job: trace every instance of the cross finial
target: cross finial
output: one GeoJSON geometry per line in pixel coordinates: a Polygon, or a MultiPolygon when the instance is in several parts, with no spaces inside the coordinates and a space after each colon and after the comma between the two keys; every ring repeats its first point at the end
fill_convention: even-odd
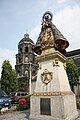
{"type": "Polygon", "coordinates": [[[29,34],[27,33],[25,33],[24,36],[25,38],[29,38],[29,34]]]}

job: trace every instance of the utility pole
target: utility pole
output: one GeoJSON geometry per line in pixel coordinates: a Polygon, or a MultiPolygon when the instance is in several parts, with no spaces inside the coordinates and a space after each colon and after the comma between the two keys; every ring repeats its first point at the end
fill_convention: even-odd
{"type": "Polygon", "coordinates": [[[30,75],[29,86],[29,93],[31,96],[31,62],[29,63],[30,65],[30,75]]]}

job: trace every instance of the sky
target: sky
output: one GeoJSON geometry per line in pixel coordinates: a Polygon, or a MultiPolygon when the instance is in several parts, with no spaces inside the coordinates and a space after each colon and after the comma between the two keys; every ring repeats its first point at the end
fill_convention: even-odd
{"type": "Polygon", "coordinates": [[[41,23],[43,14],[47,11],[50,11],[53,15],[53,19],[52,21],[61,32],[68,41],[69,42],[69,46],[66,51],[70,51],[75,50],[80,48],[80,0],[0,0],[0,74],[3,61],[5,60],[9,60],[13,68],[15,68],[16,60],[15,56],[18,52],[18,45],[19,41],[23,38],[25,33],[28,33],[30,38],[36,43],[38,37],[41,29],[41,23]]]}

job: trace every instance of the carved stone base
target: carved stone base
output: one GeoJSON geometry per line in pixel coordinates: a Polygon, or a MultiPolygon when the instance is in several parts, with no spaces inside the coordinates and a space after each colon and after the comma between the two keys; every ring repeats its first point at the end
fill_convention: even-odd
{"type": "Polygon", "coordinates": [[[73,93],[73,95],[57,96],[31,96],[31,107],[29,120],[76,120],[77,116],[78,118],[78,112],[77,114],[76,107],[75,96],[73,93]],[[43,110],[41,108],[41,104],[43,105],[43,110]],[[43,98],[44,102],[43,100],[44,103],[41,103],[41,102],[43,98]],[[46,114],[45,112],[45,108],[47,112],[46,114]],[[49,102],[46,102],[46,100],[48,101],[49,102]],[[42,110],[43,111],[43,115],[42,112],[42,110]],[[47,100],[48,99],[49,99],[49,101],[47,100]]]}
{"type": "Polygon", "coordinates": [[[36,85],[32,97],[31,95],[31,100],[30,115],[29,120],[75,120],[78,116],[77,110],[76,107],[76,103],[75,96],[71,90],[70,87],[66,72],[65,68],[66,68],[65,64],[66,60],[66,57],[59,52],[54,49],[50,48],[52,49],[50,49],[43,51],[41,55],[36,57],[39,63],[39,69],[38,69],[36,85]]]}
{"type": "Polygon", "coordinates": [[[47,116],[41,116],[43,117],[40,116],[35,117],[37,118],[33,117],[29,117],[31,118],[28,120],[78,120],[76,119],[77,117],[76,112],[75,115],[71,115],[73,116],[65,119],[64,118],[62,119],[53,117],[47,116]]]}

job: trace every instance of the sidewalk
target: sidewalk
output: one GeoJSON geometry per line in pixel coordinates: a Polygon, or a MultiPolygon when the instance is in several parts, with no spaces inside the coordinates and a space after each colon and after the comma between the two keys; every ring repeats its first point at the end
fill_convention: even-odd
{"type": "MultiPolygon", "coordinates": [[[[2,115],[0,115],[0,120],[28,120],[30,112],[29,110],[24,110],[26,111],[17,111],[10,113],[2,115]]],[[[80,115],[80,110],[78,110],[79,114],[79,117],[80,115]]],[[[80,116],[79,118],[75,119],[77,120],[80,120],[80,116]]]]}

